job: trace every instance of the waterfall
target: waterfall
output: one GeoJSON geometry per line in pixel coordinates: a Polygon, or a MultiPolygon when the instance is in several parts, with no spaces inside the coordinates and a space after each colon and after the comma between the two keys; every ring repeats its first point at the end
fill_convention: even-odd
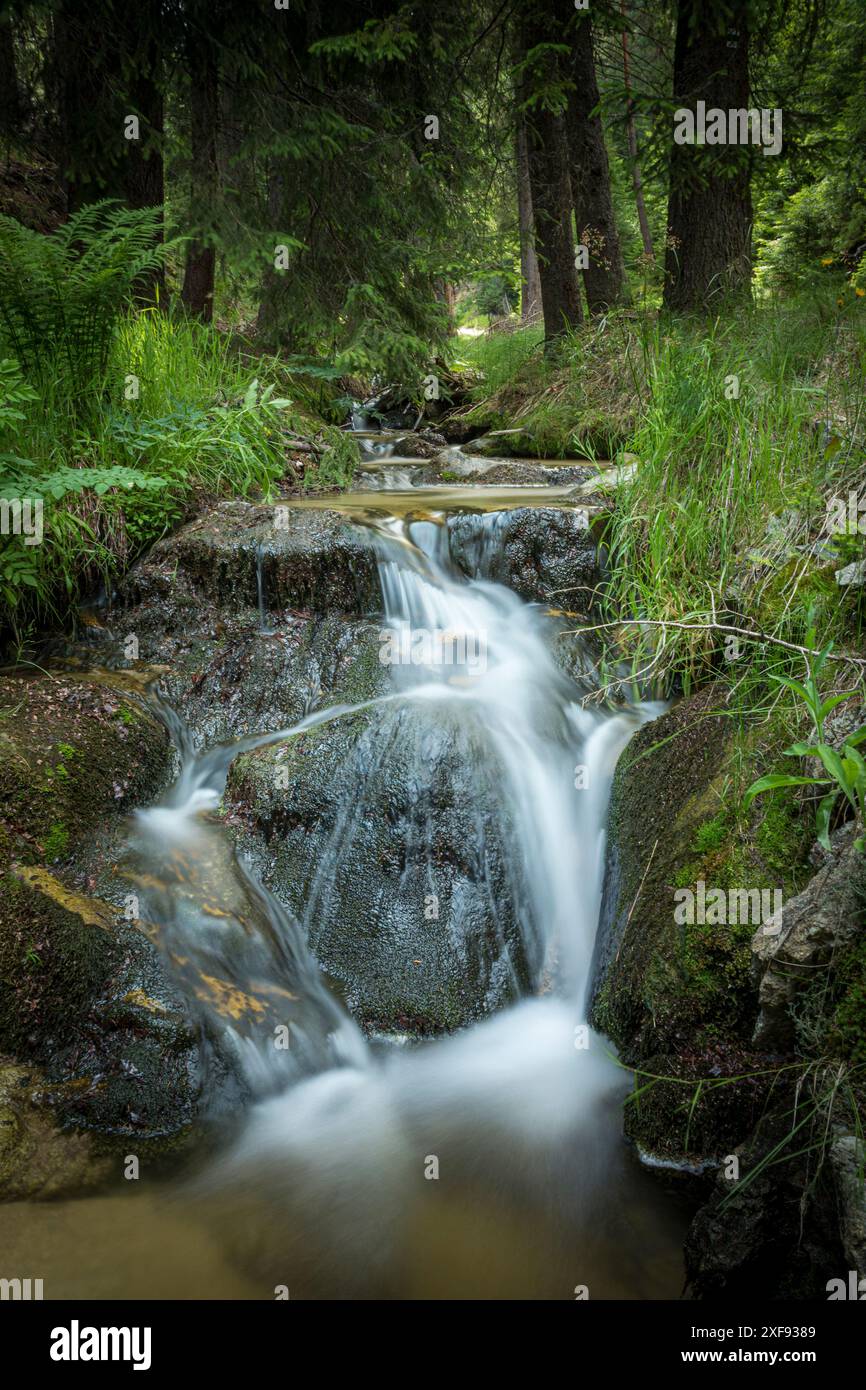
{"type": "MultiPolygon", "coordinates": [[[[194,1183],[190,1200],[215,1207],[233,1253],[254,1277],[292,1284],[310,1295],[400,1296],[406,1280],[422,1296],[442,1260],[475,1297],[497,1282],[485,1267],[462,1269],[495,1228],[509,1249],[503,1256],[514,1291],[594,1278],[607,1293],[638,1288],[643,1275],[625,1267],[640,1256],[617,1253],[618,1273],[596,1247],[609,1223],[624,1219],[622,1162],[616,1111],[624,1089],[622,1074],[585,1020],[585,1002],[603,878],[606,810],[618,754],[640,722],[657,714],[657,707],[589,708],[551,655],[549,617],[499,584],[453,571],[444,517],[395,521],[375,532],[384,605],[383,649],[391,653],[393,691],[377,704],[410,702],[432,721],[445,707],[477,722],[504,771],[503,802],[509,805],[527,900],[521,919],[542,992],[452,1036],[396,1048],[368,1043],[322,983],[302,929],[234,857],[222,827],[207,814],[219,801],[230,759],[242,750],[286,738],[347,710],[321,710],[289,729],[193,755],[186,743],[182,776],[167,804],[138,814],[139,839],[161,883],[146,904],[170,959],[192,961],[196,977],[218,982],[204,990],[186,981],[210,1026],[230,1036],[254,1101],[235,1140],[194,1183]],[[271,1024],[289,1012],[292,1045],[275,1061],[271,1024]],[[529,1275],[517,1269],[530,1248],[547,1252],[547,1266],[529,1275]],[[447,1258],[436,1244],[441,1223],[451,1236],[447,1258]],[[236,1008],[226,1008],[226,990],[236,990],[236,1008]]],[[[348,804],[334,845],[322,848],[320,879],[307,910],[315,915],[334,881],[333,863],[356,809],[348,804]]]]}

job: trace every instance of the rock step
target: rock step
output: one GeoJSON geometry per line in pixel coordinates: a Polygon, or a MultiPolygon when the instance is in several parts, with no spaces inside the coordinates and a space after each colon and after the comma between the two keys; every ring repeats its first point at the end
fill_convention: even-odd
{"type": "Polygon", "coordinates": [[[467,576],[481,576],[508,585],[528,601],[547,602],[554,591],[594,589],[599,579],[595,544],[588,524],[602,508],[564,488],[461,489],[435,488],[393,493],[357,492],[268,506],[237,502],[224,503],[159,543],[130,572],[118,589],[118,606],[129,609],[162,605],[166,620],[199,610],[203,600],[216,608],[261,607],[270,612],[297,611],[313,615],[332,612],[375,617],[383,611],[377,563],[377,540],[392,518],[399,518],[405,531],[416,520],[432,521],[447,527],[451,561],[467,576]]]}

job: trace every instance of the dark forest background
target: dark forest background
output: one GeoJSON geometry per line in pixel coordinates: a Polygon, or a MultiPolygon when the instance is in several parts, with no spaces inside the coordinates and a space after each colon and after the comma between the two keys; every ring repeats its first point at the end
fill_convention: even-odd
{"type": "MultiPolygon", "coordinates": [[[[71,602],[188,514],[202,495],[348,486],[358,454],[343,426],[353,403],[382,394],[435,421],[450,409],[474,429],[521,426],[524,452],[640,457],[645,466],[615,524],[622,602],[647,613],[702,612],[736,548],[755,541],[773,512],[795,506],[809,527],[862,465],[863,298],[866,294],[866,179],[864,175],[866,10],[858,0],[595,0],[586,8],[527,0],[437,0],[436,4],[179,0],[13,2],[0,6],[0,439],[4,498],[40,495],[52,503],[44,545],[5,536],[0,563],[5,626],[19,635],[66,614],[71,602]],[[758,145],[674,143],[675,111],[697,106],[781,111],[782,151],[767,156],[758,145]]],[[[805,621],[813,596],[784,607],[782,625],[805,621]]]]}

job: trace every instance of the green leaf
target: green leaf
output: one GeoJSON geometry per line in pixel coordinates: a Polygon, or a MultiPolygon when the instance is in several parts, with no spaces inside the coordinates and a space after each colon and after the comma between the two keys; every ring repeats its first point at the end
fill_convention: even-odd
{"type": "Polygon", "coordinates": [[[829,834],[829,824],[832,811],[838,797],[838,791],[834,789],[822,798],[816,810],[816,829],[818,842],[827,850],[831,849],[829,834]]]}
{"type": "Polygon", "coordinates": [[[778,774],[771,774],[758,779],[746,792],[744,798],[744,807],[748,808],[755,797],[766,791],[784,787],[811,785],[826,785],[830,779],[778,774]]]}

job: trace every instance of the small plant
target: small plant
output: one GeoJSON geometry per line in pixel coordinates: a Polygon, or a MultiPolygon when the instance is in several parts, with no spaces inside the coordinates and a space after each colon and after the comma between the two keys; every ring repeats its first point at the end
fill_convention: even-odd
{"type": "Polygon", "coordinates": [[[158,241],[159,210],[152,208],[130,210],[108,199],[81,209],[49,236],[33,231],[7,216],[0,216],[0,323],[13,352],[25,372],[37,379],[46,373],[61,376],[69,398],[81,404],[89,403],[96,383],[104,373],[118,325],[133,296],[136,284],[160,267],[165,249],[158,241]]]}
{"type": "Polygon", "coordinates": [[[344,489],[349,486],[359,459],[359,454],[356,442],[349,434],[337,428],[328,426],[322,432],[323,447],[316,466],[307,482],[316,487],[338,487],[344,489]]]}
{"type": "MultiPolygon", "coordinates": [[[[788,676],[773,675],[771,679],[792,689],[807,707],[812,717],[817,737],[812,743],[798,742],[785,750],[785,756],[819,758],[827,773],[826,777],[780,774],[770,774],[756,780],[745,793],[744,804],[746,809],[758,795],[777,788],[811,785],[829,788],[821,798],[816,811],[816,828],[818,841],[825,849],[830,850],[829,828],[832,814],[841,793],[852,808],[859,833],[854,847],[866,852],[866,764],[857,747],[866,740],[866,724],[847,736],[839,749],[835,749],[824,740],[824,721],[833,709],[858,692],[850,691],[823,698],[818,687],[818,678],[832,648],[828,645],[818,654],[808,659],[808,672],[805,683],[788,676]]],[[[808,642],[814,641],[814,634],[810,632],[808,642]]]]}

